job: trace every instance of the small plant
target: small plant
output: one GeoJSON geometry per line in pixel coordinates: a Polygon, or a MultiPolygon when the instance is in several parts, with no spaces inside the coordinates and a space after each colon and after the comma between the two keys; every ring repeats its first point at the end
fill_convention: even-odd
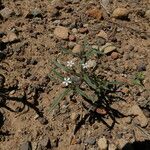
{"type": "Polygon", "coordinates": [[[143,72],[137,72],[134,76],[133,80],[133,84],[137,85],[141,85],[139,86],[143,85],[143,81],[145,77],[143,72]]]}
{"type": "Polygon", "coordinates": [[[81,97],[83,106],[90,111],[95,112],[102,114],[106,114],[106,113],[110,108],[109,104],[112,103],[113,99],[114,92],[116,91],[116,85],[119,84],[115,81],[108,81],[104,75],[102,77],[101,72],[102,70],[98,72],[102,63],[101,58],[103,55],[102,51],[100,51],[96,49],[92,49],[88,50],[89,49],[88,47],[84,47],[82,51],[80,53],[76,54],[73,53],[68,50],[64,49],[62,50],[62,54],[52,62],[52,69],[50,74],[50,78],[57,82],[57,83],[62,85],[64,89],[62,93],[57,97],[54,100],[50,108],[50,112],[51,111],[58,105],[61,100],[65,98],[65,96],[70,94],[74,95],[78,95],[81,97]],[[64,62],[63,58],[66,58],[69,57],[69,60],[65,61],[64,62]],[[60,57],[62,57],[62,61],[61,59],[60,57]]]}

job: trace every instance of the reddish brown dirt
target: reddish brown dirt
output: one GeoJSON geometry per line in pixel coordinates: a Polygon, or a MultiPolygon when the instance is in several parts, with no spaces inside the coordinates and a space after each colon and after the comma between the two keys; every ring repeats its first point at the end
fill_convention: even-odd
{"type": "MultiPolygon", "coordinates": [[[[42,146],[41,141],[47,138],[51,141],[51,149],[65,150],[99,150],[98,143],[99,138],[105,136],[109,144],[113,144],[120,148],[123,144],[122,140],[131,143],[135,141],[139,141],[150,140],[150,97],[149,93],[150,87],[150,79],[149,75],[150,67],[150,39],[149,17],[145,15],[149,7],[149,0],[144,0],[110,1],[105,10],[100,3],[95,0],[73,2],[73,0],[69,3],[66,1],[56,0],[51,2],[46,0],[2,0],[0,7],[1,10],[8,7],[13,13],[7,18],[0,19],[0,32],[4,32],[4,36],[0,36],[0,41],[4,41],[8,37],[9,33],[16,33],[18,40],[11,41],[11,39],[5,42],[6,46],[2,51],[6,53],[6,57],[0,61],[0,74],[5,75],[6,81],[4,86],[6,89],[17,84],[18,88],[7,93],[11,97],[19,97],[25,93],[27,101],[34,107],[26,106],[22,112],[13,112],[0,105],[0,111],[3,116],[0,132],[0,150],[20,150],[22,143],[30,141],[34,150],[50,149],[42,146]],[[116,118],[117,122],[111,131],[102,121],[97,120],[90,125],[88,118],[75,135],[73,133],[76,123],[71,119],[73,114],[80,115],[80,119],[85,115],[86,111],[82,106],[80,102],[72,102],[68,97],[64,99],[56,109],[51,114],[48,110],[53,100],[62,90],[62,86],[53,84],[47,77],[51,69],[50,62],[60,54],[60,47],[72,49],[69,39],[64,40],[55,36],[53,31],[58,25],[64,26],[69,30],[69,34],[76,36],[76,41],[72,44],[82,44],[85,40],[90,46],[97,45],[103,46],[106,43],[113,43],[117,49],[117,54],[108,54],[104,59],[104,68],[106,68],[106,76],[121,81],[131,81],[133,77],[140,69],[141,65],[143,65],[142,73],[145,75],[144,82],[144,87],[129,84],[129,86],[124,85],[123,87],[125,94],[120,96],[126,100],[113,103],[112,107],[125,114],[133,105],[137,104],[145,116],[148,122],[146,127],[141,127],[133,116],[116,118]],[[111,14],[116,7],[125,7],[129,12],[128,19],[114,19],[111,14]],[[108,38],[104,40],[96,36],[101,30],[105,31],[108,38]],[[38,110],[43,115],[41,121],[38,117],[38,110]],[[89,9],[94,9],[94,11],[88,15],[89,9]],[[88,29],[88,32],[83,31],[83,26],[88,29]],[[73,32],[73,28],[77,29],[79,32],[73,32]],[[106,10],[110,12],[109,16],[106,10]],[[95,139],[95,142],[90,142],[95,139]]],[[[7,106],[16,111],[23,106],[24,100],[19,102],[6,99],[7,106]]],[[[112,120],[107,116],[103,117],[107,123],[111,124],[112,120]]]]}

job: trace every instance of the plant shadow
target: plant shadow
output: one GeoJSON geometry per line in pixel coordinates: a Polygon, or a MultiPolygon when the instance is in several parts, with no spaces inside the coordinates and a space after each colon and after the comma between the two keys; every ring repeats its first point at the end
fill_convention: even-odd
{"type": "Polygon", "coordinates": [[[112,93],[116,93],[116,89],[115,87],[114,91],[110,91],[104,94],[104,93],[99,96],[98,94],[98,98],[99,100],[95,103],[93,103],[89,100],[84,97],[85,102],[89,104],[90,105],[92,109],[89,109],[85,103],[82,103],[83,106],[87,111],[86,115],[77,123],[74,132],[75,135],[76,133],[81,127],[83,125],[87,122],[89,122],[91,125],[95,123],[95,121],[100,122],[101,122],[107,126],[109,130],[112,130],[116,123],[119,123],[116,120],[116,118],[122,118],[127,116],[123,114],[116,109],[112,108],[111,105],[116,99],[119,100],[125,101],[124,99],[118,96],[113,96],[109,94],[112,93]],[[103,115],[103,112],[97,111],[99,108],[103,108],[102,111],[103,109],[105,113],[103,115]],[[111,124],[107,122],[108,118],[110,120],[111,118],[111,124]]]}
{"type": "MultiPolygon", "coordinates": [[[[9,96],[10,91],[15,90],[17,90],[18,87],[12,87],[6,88],[2,87],[4,88],[0,88],[0,109],[5,109],[12,112],[17,113],[20,115],[28,112],[29,110],[29,109],[33,109],[38,116],[38,118],[43,118],[44,116],[42,111],[37,107],[38,103],[37,98],[38,100],[39,94],[39,89],[35,89],[34,101],[35,99],[34,103],[29,102],[27,99],[26,93],[24,92],[23,96],[17,97],[13,97],[9,96]],[[23,105],[24,106],[20,108],[15,110],[8,106],[7,107],[8,102],[9,102],[12,101],[19,103],[22,103],[23,105]],[[28,109],[26,110],[25,111],[26,106],[28,109]]],[[[4,124],[5,120],[4,119],[3,113],[1,111],[0,114],[0,130],[1,128],[4,124]]],[[[5,133],[1,131],[0,134],[1,135],[10,135],[7,133],[5,134],[5,133]]]]}
{"type": "Polygon", "coordinates": [[[150,140],[146,140],[141,142],[140,141],[136,141],[132,143],[128,143],[124,146],[122,150],[150,150],[150,140]]]}

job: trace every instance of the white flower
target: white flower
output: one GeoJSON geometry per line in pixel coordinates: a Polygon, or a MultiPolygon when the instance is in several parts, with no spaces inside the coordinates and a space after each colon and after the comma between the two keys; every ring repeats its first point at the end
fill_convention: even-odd
{"type": "Polygon", "coordinates": [[[64,79],[63,83],[66,87],[67,86],[72,83],[72,82],[69,77],[65,78],[64,79]]]}
{"type": "Polygon", "coordinates": [[[83,69],[87,69],[89,66],[89,65],[86,61],[86,63],[81,64],[83,69]]]}
{"type": "Polygon", "coordinates": [[[67,67],[72,67],[75,63],[71,60],[72,61],[67,61],[67,67]]]}

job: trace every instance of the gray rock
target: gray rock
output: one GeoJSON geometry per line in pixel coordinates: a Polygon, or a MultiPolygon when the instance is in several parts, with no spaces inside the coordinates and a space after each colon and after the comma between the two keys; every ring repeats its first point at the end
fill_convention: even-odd
{"type": "Polygon", "coordinates": [[[24,143],[20,146],[20,150],[32,150],[32,147],[31,142],[28,141],[24,143]]]}
{"type": "Polygon", "coordinates": [[[90,138],[86,138],[84,142],[85,144],[94,145],[95,145],[96,141],[97,140],[93,137],[88,137],[90,138]]]}

